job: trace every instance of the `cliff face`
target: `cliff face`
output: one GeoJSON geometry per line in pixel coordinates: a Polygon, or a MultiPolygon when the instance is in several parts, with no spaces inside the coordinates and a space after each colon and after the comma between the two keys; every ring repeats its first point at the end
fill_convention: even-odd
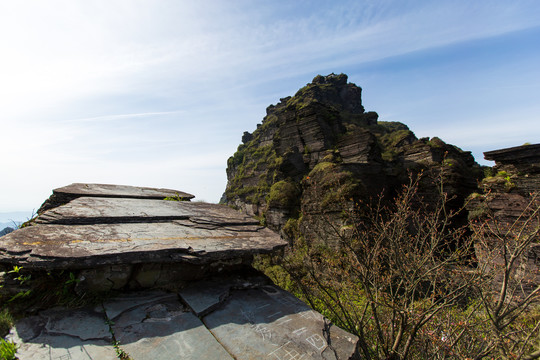
{"type": "Polygon", "coordinates": [[[480,169],[470,153],[448,144],[437,138],[418,139],[406,125],[395,122],[379,122],[377,113],[364,111],[361,98],[361,88],[347,81],[347,76],[331,74],[327,76],[317,76],[292,97],[281,98],[278,104],[269,106],[265,118],[253,133],[245,132],[238,150],[228,161],[227,173],[228,182],[222,202],[241,208],[249,214],[264,218],[271,228],[282,230],[290,219],[297,219],[301,213],[338,213],[358,200],[367,201],[381,194],[393,195],[400,186],[408,181],[408,171],[423,171],[427,174],[420,190],[427,198],[436,191],[428,175],[442,173],[447,191],[456,197],[454,201],[456,205],[461,204],[466,196],[475,190],[480,169]]]}
{"type": "MultiPolygon", "coordinates": [[[[540,224],[539,208],[540,204],[539,194],[540,184],[540,144],[533,144],[492,151],[484,153],[486,159],[496,161],[492,175],[482,180],[480,194],[473,194],[467,205],[471,222],[471,227],[475,234],[483,234],[475,243],[475,251],[480,264],[490,269],[504,268],[512,253],[516,249],[523,248],[518,255],[511,274],[512,280],[520,284],[520,288],[525,294],[529,294],[540,282],[540,236],[537,231],[540,224]]],[[[494,278],[494,285],[500,288],[502,281],[502,276],[494,278]]]]}

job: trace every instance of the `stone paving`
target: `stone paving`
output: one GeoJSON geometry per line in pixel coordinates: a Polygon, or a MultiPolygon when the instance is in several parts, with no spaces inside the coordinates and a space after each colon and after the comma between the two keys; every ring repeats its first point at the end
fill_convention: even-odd
{"type": "Polygon", "coordinates": [[[247,278],[237,276],[197,282],[176,293],[149,290],[127,293],[115,298],[104,301],[102,305],[91,308],[71,309],[58,308],[46,310],[18,322],[7,338],[19,345],[17,356],[21,359],[117,359],[117,350],[125,352],[134,360],[205,359],[261,359],[284,360],[317,359],[348,359],[354,357],[357,338],[350,334],[330,324],[326,319],[290,294],[273,285],[263,276],[247,278]]]}

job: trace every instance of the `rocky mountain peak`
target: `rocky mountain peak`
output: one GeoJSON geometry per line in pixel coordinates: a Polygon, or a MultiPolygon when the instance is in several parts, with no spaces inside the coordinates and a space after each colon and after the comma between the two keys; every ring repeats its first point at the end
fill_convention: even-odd
{"type": "MultiPolygon", "coordinates": [[[[480,168],[470,153],[448,144],[436,137],[418,139],[410,129],[402,123],[379,121],[377,112],[365,111],[361,100],[362,88],[348,81],[346,74],[331,74],[326,76],[318,75],[309,83],[297,91],[295,95],[282,98],[277,104],[269,106],[266,110],[267,114],[253,133],[245,132],[237,151],[228,161],[227,173],[228,184],[222,201],[245,210],[248,214],[263,217],[272,228],[281,229],[289,219],[308,209],[320,208],[315,202],[319,202],[306,178],[319,178],[318,187],[326,184],[331,192],[337,188],[330,186],[337,178],[347,191],[339,196],[354,199],[366,199],[384,192],[391,194],[407,180],[409,171],[442,170],[448,182],[448,192],[461,200],[477,188],[477,178],[480,168]]],[[[338,212],[341,205],[337,196],[330,203],[338,212]]]]}

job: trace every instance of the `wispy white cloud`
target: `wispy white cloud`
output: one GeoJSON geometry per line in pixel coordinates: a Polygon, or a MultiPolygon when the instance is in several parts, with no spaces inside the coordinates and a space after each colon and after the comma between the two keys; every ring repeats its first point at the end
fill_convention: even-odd
{"type": "MultiPolygon", "coordinates": [[[[99,0],[94,1],[52,0],[50,1],[0,2],[0,31],[4,56],[0,57],[0,127],[7,135],[0,143],[0,165],[13,170],[0,180],[0,209],[13,210],[13,204],[44,200],[41,194],[21,190],[35,187],[42,194],[71,181],[129,182],[149,186],[192,186],[209,200],[216,200],[224,189],[226,159],[235,150],[243,131],[253,129],[262,119],[265,107],[294,92],[317,73],[353,69],[386,59],[479,39],[495,38],[517,31],[540,26],[540,5],[534,1],[493,2],[489,1],[453,1],[437,2],[411,1],[279,1],[263,3],[249,1],[211,2],[99,0]]],[[[364,89],[379,98],[370,108],[391,119],[409,122],[415,132],[433,131],[430,135],[440,135],[439,128],[463,144],[474,143],[472,137],[440,122],[431,127],[425,126],[434,106],[450,108],[442,98],[456,96],[427,90],[430,79],[407,78],[383,79],[375,73],[364,79],[351,77],[351,81],[374,81],[376,85],[364,89]]],[[[468,82],[473,97],[487,76],[501,80],[516,97],[535,91],[516,88],[529,86],[532,71],[521,71],[533,62],[525,58],[526,65],[515,70],[514,80],[495,72],[468,82]]],[[[453,84],[449,76],[441,76],[437,80],[448,82],[448,91],[457,91],[459,84],[453,84]]],[[[535,109],[525,104],[521,117],[529,119],[535,109]]],[[[492,126],[491,137],[501,136],[502,127],[492,126]]],[[[466,105],[464,93],[454,101],[466,105]]],[[[480,125],[488,121],[479,115],[475,117],[480,125]]],[[[493,123],[500,124],[505,120],[497,117],[493,123]]],[[[496,88],[495,81],[483,86],[496,88]]],[[[527,126],[536,127],[530,120],[526,120],[527,126]]],[[[531,104],[537,98],[529,94],[531,104]]],[[[489,99],[498,99],[498,92],[489,99]]]]}
{"type": "Polygon", "coordinates": [[[185,113],[185,111],[179,111],[171,111],[153,112],[137,113],[123,114],[105,115],[86,118],[82,118],[66,120],[62,122],[69,123],[79,123],[90,122],[92,123],[101,122],[120,121],[128,119],[138,118],[157,117],[166,115],[181,114],[185,113]]]}

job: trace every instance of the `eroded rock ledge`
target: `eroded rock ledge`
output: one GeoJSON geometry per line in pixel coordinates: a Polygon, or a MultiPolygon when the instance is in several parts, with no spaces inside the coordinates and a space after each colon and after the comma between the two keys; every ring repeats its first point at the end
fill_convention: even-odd
{"type": "Polygon", "coordinates": [[[19,230],[0,238],[0,263],[4,268],[4,294],[11,289],[21,294],[55,271],[68,273],[76,295],[103,294],[113,291],[120,295],[112,298],[104,295],[99,305],[74,309],[33,307],[31,316],[19,320],[7,338],[18,344],[18,358],[113,359],[127,353],[133,360],[188,359],[358,359],[356,337],[332,325],[327,319],[250,267],[253,255],[273,252],[286,246],[286,242],[274,232],[261,226],[258,221],[223,205],[188,202],[192,195],[173,190],[92,184],[73,184],[56,190],[41,209],[38,217],[19,230]],[[24,285],[19,276],[24,268],[24,285]]]}
{"type": "MultiPolygon", "coordinates": [[[[220,261],[249,260],[254,254],[265,253],[284,247],[286,243],[275,233],[259,225],[257,221],[223,205],[162,200],[172,194],[186,194],[172,190],[140,188],[79,184],[73,184],[60,190],[68,196],[77,196],[66,204],[43,211],[29,226],[2,237],[0,243],[0,263],[22,266],[28,269],[93,269],[101,266],[116,265],[128,266],[145,263],[210,265],[220,261]],[[132,198],[132,194],[151,193],[149,198],[132,198]],[[89,193],[89,189],[98,189],[95,194],[89,193]]],[[[52,199],[60,192],[55,189],[52,199]]]]}

